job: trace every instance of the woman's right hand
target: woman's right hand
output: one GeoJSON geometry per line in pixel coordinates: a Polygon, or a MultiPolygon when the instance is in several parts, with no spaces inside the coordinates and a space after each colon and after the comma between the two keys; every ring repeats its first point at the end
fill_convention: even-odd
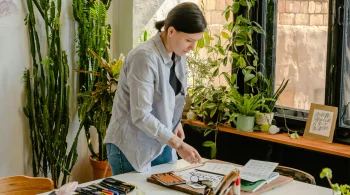
{"type": "Polygon", "coordinates": [[[168,144],[169,145],[175,149],[181,158],[188,162],[192,164],[199,163],[201,162],[201,157],[195,148],[194,148],[188,144],[182,141],[181,139],[174,135],[170,140],[168,144]]]}
{"type": "Polygon", "coordinates": [[[192,164],[199,163],[201,162],[201,157],[197,151],[196,149],[184,142],[183,142],[181,147],[177,149],[177,152],[181,158],[192,164]]]}

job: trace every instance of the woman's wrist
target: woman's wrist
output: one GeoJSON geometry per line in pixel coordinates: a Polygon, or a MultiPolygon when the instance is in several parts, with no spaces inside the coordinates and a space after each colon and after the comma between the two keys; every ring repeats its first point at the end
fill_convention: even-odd
{"type": "Polygon", "coordinates": [[[184,142],[178,137],[175,135],[173,135],[170,140],[169,139],[168,145],[175,149],[177,151],[183,148],[183,146],[184,142]]]}

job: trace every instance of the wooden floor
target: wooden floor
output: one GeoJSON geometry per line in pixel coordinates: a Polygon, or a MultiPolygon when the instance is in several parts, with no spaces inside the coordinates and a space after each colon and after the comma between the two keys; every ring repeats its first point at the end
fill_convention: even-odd
{"type": "MultiPolygon", "coordinates": [[[[277,134],[273,134],[261,132],[244,132],[237,130],[233,128],[228,125],[220,125],[219,130],[221,131],[253,138],[259,139],[282,144],[292,146],[303,148],[316,151],[330,154],[345,157],[350,159],[350,146],[342,144],[336,143],[328,143],[321,141],[308,138],[304,138],[303,136],[300,136],[300,139],[291,139],[287,133],[277,134]]],[[[210,128],[200,121],[191,121],[184,119],[183,120],[184,123],[200,127],[210,128]]]]}

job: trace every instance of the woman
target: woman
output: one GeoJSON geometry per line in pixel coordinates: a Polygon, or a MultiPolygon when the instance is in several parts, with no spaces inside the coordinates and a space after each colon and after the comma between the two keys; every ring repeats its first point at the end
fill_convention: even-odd
{"type": "Polygon", "coordinates": [[[171,162],[176,162],[177,158],[176,151],[180,157],[191,163],[199,163],[201,158],[197,151],[183,141],[185,137],[181,122],[182,112],[185,100],[185,94],[187,85],[186,58],[185,54],[194,49],[198,40],[202,37],[207,25],[204,16],[196,4],[187,2],[178,5],[169,12],[167,18],[163,21],[155,22],[159,33],[149,40],[141,44],[132,50],[125,59],[118,83],[118,87],[114,101],[112,117],[106,134],[105,141],[107,148],[108,160],[111,166],[113,175],[134,171],[144,172],[150,170],[151,166],[171,162]]]}

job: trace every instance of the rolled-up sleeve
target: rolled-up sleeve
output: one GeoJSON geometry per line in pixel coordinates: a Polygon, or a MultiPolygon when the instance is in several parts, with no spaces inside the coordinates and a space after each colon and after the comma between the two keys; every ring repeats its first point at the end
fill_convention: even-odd
{"type": "Polygon", "coordinates": [[[127,73],[127,83],[130,89],[130,100],[131,118],[134,125],[135,125],[147,135],[155,139],[162,144],[166,144],[170,139],[173,133],[152,114],[152,108],[154,92],[154,86],[156,70],[154,64],[155,62],[150,54],[140,52],[136,55],[130,56],[128,64],[129,69],[127,73]]]}

